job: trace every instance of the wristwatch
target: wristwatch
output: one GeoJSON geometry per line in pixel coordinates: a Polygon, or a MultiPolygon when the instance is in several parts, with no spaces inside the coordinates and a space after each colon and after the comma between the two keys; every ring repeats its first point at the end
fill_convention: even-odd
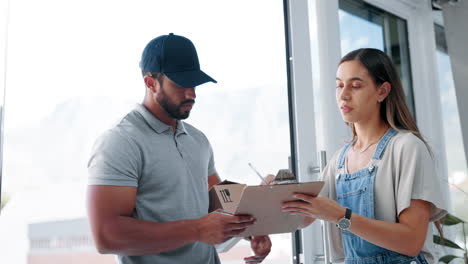
{"type": "Polygon", "coordinates": [[[343,230],[348,230],[350,228],[351,224],[351,223],[350,219],[352,214],[352,210],[350,208],[346,208],[345,216],[339,220],[338,219],[338,223],[335,225],[339,228],[343,230]]]}

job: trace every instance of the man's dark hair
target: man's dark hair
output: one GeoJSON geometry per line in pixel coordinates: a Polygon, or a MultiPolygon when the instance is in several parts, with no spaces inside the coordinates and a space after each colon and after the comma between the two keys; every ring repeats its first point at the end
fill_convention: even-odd
{"type": "Polygon", "coordinates": [[[149,75],[158,80],[159,84],[162,85],[164,73],[156,72],[142,72],[142,76],[145,77],[143,76],[149,75]]]}

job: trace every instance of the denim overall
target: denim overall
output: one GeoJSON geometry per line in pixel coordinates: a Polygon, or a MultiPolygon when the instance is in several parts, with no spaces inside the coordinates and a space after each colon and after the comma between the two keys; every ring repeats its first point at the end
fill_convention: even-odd
{"type": "MultiPolygon", "coordinates": [[[[353,143],[347,144],[340,155],[338,162],[338,173],[336,182],[337,200],[339,204],[350,209],[355,213],[368,218],[375,219],[374,210],[374,185],[377,168],[377,161],[380,160],[389,141],[398,132],[391,127],[378,143],[376,150],[367,168],[362,169],[352,174],[345,173],[344,165],[346,154],[353,143]]],[[[365,263],[394,264],[392,263],[427,264],[424,257],[421,253],[416,257],[411,257],[400,254],[375,245],[346,230],[341,230],[346,264],[365,263]]]]}

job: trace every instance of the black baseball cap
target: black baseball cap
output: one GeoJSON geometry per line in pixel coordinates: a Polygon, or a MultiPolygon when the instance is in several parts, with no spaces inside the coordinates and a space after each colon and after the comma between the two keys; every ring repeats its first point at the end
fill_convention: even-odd
{"type": "Polygon", "coordinates": [[[192,88],[207,82],[212,82],[217,83],[216,81],[201,70],[196,50],[192,42],[187,38],[169,33],[170,34],[160,36],[150,41],[145,48],[142,54],[140,65],[142,72],[160,73],[164,73],[167,77],[178,85],[185,88],[192,88]]]}

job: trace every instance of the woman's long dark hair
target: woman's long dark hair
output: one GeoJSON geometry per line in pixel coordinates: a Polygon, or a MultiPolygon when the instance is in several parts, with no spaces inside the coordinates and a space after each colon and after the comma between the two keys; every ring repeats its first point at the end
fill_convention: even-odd
{"type": "MultiPolygon", "coordinates": [[[[391,89],[387,97],[381,102],[380,113],[382,120],[398,131],[407,131],[412,133],[424,142],[432,156],[432,152],[426,141],[422,136],[416,124],[415,120],[412,116],[406,104],[404,92],[399,76],[394,65],[389,57],[383,52],[377,49],[367,48],[362,48],[350,52],[343,57],[339,64],[342,64],[343,62],[357,60],[365,67],[376,85],[378,86],[386,82],[390,83],[391,89]]],[[[351,129],[354,141],[357,136],[353,123],[348,123],[351,129]]]]}

